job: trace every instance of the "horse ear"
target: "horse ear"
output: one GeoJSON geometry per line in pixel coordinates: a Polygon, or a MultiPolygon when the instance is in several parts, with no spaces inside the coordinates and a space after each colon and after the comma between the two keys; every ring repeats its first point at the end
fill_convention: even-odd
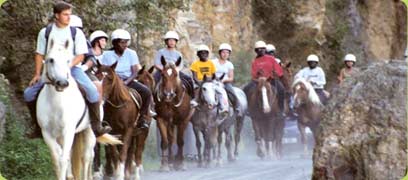
{"type": "Polygon", "coordinates": [[[212,80],[216,80],[216,77],[215,72],[212,76],[212,80]]]}
{"type": "Polygon", "coordinates": [[[206,81],[207,81],[207,77],[205,73],[203,77],[203,82],[206,81]]]}
{"type": "Polygon", "coordinates": [[[64,46],[66,50],[67,48],[68,50],[69,45],[69,41],[67,39],[64,46]]]}
{"type": "Polygon", "coordinates": [[[145,65],[142,66],[142,67],[138,72],[139,75],[143,73],[142,72],[145,70],[145,65]]]}
{"type": "Polygon", "coordinates": [[[161,57],[161,63],[163,66],[163,68],[166,64],[166,61],[164,57],[162,55],[161,57]]]}
{"type": "Polygon", "coordinates": [[[118,63],[118,61],[117,61],[109,67],[113,70],[115,70],[118,63]]]}
{"type": "Polygon", "coordinates": [[[289,62],[286,64],[286,68],[290,68],[291,64],[291,62],[289,62]]]}
{"type": "Polygon", "coordinates": [[[175,64],[177,66],[179,66],[181,63],[181,59],[182,61],[181,57],[181,55],[177,60],[175,64]]]}
{"type": "Polygon", "coordinates": [[[150,74],[153,73],[154,69],[154,66],[151,66],[148,70],[148,71],[150,74]]]}

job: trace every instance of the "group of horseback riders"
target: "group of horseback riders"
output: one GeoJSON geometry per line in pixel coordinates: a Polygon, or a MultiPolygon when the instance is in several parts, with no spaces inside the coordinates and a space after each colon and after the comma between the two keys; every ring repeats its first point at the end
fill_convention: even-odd
{"type": "MultiPolygon", "coordinates": [[[[41,80],[41,69],[47,53],[49,40],[51,36],[55,43],[64,44],[67,39],[75,45],[70,49],[75,56],[71,61],[71,74],[81,86],[85,92],[91,118],[91,125],[94,132],[97,137],[110,131],[110,126],[102,126],[102,121],[100,115],[100,108],[102,88],[101,83],[95,75],[95,68],[98,63],[105,65],[111,65],[117,62],[115,71],[127,86],[135,90],[141,95],[143,104],[137,126],[139,128],[148,128],[151,115],[155,112],[151,110],[152,92],[143,84],[134,80],[141,68],[137,52],[129,48],[131,36],[127,30],[119,29],[113,31],[110,38],[113,47],[109,50],[104,50],[108,42],[109,36],[101,30],[94,31],[87,40],[82,30],[83,26],[82,21],[78,16],[72,15],[72,5],[65,2],[58,2],[53,6],[54,22],[41,30],[38,35],[35,56],[35,71],[33,77],[24,93],[24,99],[29,109],[32,118],[31,125],[34,130],[27,136],[31,138],[41,137],[41,132],[36,119],[36,99],[44,84],[41,80]]],[[[232,48],[228,43],[222,43],[218,49],[219,58],[214,60],[209,59],[210,48],[205,45],[199,45],[196,54],[198,58],[190,66],[192,77],[180,71],[179,74],[181,79],[192,99],[190,103],[193,108],[197,106],[194,84],[203,80],[204,75],[211,76],[215,74],[224,84],[229,97],[235,109],[239,109],[237,99],[232,86],[234,79],[234,66],[230,59],[232,48]]],[[[275,57],[275,47],[262,41],[257,41],[254,48],[256,56],[252,63],[251,74],[252,80],[243,88],[246,93],[255,86],[259,77],[265,77],[270,80],[271,85],[277,89],[279,105],[281,112],[280,116],[286,116],[283,112],[285,90],[280,79],[283,75],[281,60],[275,57]]],[[[319,59],[317,55],[312,54],[307,57],[308,66],[299,71],[295,77],[302,77],[308,80],[312,84],[322,101],[326,102],[327,98],[323,91],[326,81],[324,71],[318,65],[319,59]]],[[[168,31],[163,38],[166,47],[158,51],[154,59],[154,65],[157,70],[154,76],[155,81],[159,83],[161,76],[160,72],[163,68],[161,62],[162,57],[168,62],[176,62],[183,55],[175,49],[180,36],[174,31],[168,31]]],[[[342,69],[338,78],[340,83],[354,72],[353,66],[356,61],[356,57],[349,53],[344,59],[346,67],[342,69]]]]}

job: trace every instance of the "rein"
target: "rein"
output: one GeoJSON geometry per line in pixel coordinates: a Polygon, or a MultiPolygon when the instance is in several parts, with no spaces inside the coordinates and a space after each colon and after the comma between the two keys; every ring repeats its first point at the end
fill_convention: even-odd
{"type": "Polygon", "coordinates": [[[118,109],[124,107],[126,104],[126,102],[123,103],[119,105],[117,105],[113,103],[109,100],[105,100],[107,103],[113,107],[118,109]]]}

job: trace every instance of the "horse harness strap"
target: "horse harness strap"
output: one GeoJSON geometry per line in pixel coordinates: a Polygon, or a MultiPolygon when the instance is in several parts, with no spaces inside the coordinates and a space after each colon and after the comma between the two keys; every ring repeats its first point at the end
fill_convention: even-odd
{"type": "Polygon", "coordinates": [[[86,114],[86,113],[88,109],[86,104],[85,107],[81,117],[76,126],[77,129],[82,122],[86,114]]]}

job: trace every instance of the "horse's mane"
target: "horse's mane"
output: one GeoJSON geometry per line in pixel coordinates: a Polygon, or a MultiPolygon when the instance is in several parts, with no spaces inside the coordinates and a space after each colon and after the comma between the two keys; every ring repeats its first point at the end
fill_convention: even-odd
{"type": "Polygon", "coordinates": [[[295,79],[295,80],[292,85],[292,89],[293,88],[298,84],[301,83],[305,85],[307,92],[308,90],[308,97],[311,102],[316,105],[321,105],[321,102],[319,97],[315,91],[312,85],[305,79],[300,77],[300,78],[295,79]]]}
{"type": "Polygon", "coordinates": [[[116,102],[130,101],[131,99],[128,89],[124,84],[117,74],[111,69],[107,70],[110,71],[109,74],[112,74],[112,82],[111,87],[112,85],[112,91],[109,97],[110,97],[111,101],[116,102]]]}

